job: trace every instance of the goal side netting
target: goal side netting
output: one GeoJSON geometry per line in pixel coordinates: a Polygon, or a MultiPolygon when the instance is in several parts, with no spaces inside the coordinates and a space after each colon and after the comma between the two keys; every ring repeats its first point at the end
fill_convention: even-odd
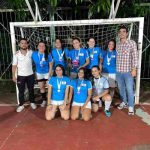
{"type": "Polygon", "coordinates": [[[37,49],[37,45],[39,41],[45,41],[48,49],[50,51],[54,46],[54,42],[56,38],[58,38],[62,39],[63,43],[64,46],[69,48],[70,50],[72,47],[72,38],[74,37],[78,37],[81,39],[82,43],[82,47],[87,47],[87,41],[89,37],[94,37],[96,42],[96,46],[98,46],[102,48],[102,49],[106,49],[107,42],[111,39],[116,39],[117,42],[118,40],[117,34],[118,30],[118,27],[123,24],[124,25],[129,29],[129,36],[128,38],[133,40],[137,43],[138,47],[138,68],[136,80],[135,93],[135,101],[137,105],[139,102],[140,83],[141,63],[142,46],[143,36],[143,29],[144,19],[141,17],[137,18],[129,18],[113,19],[109,19],[87,20],[83,20],[61,21],[53,21],[31,22],[11,22],[10,25],[12,48],[13,55],[18,49],[17,43],[19,39],[23,37],[28,39],[30,44],[29,45],[30,49],[35,50],[37,49]]]}

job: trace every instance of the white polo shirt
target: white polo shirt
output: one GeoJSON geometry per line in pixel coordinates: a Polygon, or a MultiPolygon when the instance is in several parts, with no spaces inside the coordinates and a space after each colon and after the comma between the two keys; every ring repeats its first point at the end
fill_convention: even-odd
{"type": "Polygon", "coordinates": [[[19,51],[18,50],[14,56],[13,54],[13,61],[12,65],[17,65],[17,75],[22,76],[28,76],[33,74],[32,65],[32,57],[31,59],[32,54],[32,50],[27,50],[27,51],[26,55],[23,55],[20,50],[19,51]]]}

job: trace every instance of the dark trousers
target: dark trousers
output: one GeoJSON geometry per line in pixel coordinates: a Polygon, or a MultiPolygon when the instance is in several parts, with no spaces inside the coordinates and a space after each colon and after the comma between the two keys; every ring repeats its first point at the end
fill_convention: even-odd
{"type": "Polygon", "coordinates": [[[30,103],[34,103],[35,102],[34,99],[34,75],[30,75],[28,76],[17,76],[17,84],[19,92],[19,106],[22,106],[24,103],[24,96],[25,88],[25,84],[27,84],[27,86],[29,93],[29,99],[30,103]]]}

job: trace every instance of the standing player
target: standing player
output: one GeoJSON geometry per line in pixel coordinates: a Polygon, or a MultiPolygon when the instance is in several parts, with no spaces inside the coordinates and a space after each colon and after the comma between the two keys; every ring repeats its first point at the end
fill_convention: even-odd
{"type": "Polygon", "coordinates": [[[66,76],[65,75],[65,71],[63,66],[59,64],[55,67],[55,68],[53,76],[50,78],[48,88],[48,93],[47,106],[45,116],[46,116],[46,120],[52,120],[55,116],[57,109],[58,108],[59,108],[61,115],[61,116],[64,120],[68,120],[69,118],[70,112],[69,108],[67,104],[68,104],[68,99],[69,91],[70,79],[66,76]]]}
{"type": "Polygon", "coordinates": [[[73,93],[73,102],[71,112],[71,119],[74,120],[78,119],[79,118],[79,114],[82,114],[82,118],[85,122],[86,121],[90,120],[91,116],[91,102],[92,86],[90,81],[86,79],[86,75],[85,68],[80,68],[78,71],[78,78],[71,81],[71,88],[70,92],[73,93]]]}
{"type": "Polygon", "coordinates": [[[28,49],[28,43],[26,39],[24,38],[22,38],[19,43],[20,50],[15,53],[17,54],[13,55],[12,71],[13,79],[13,80],[17,85],[19,92],[19,105],[16,110],[17,112],[21,112],[24,108],[24,98],[25,84],[27,84],[28,92],[29,90],[29,95],[30,105],[32,109],[36,109],[38,107],[35,105],[34,96],[34,77],[32,67],[32,60],[31,55],[32,57],[32,51],[28,49]],[[17,79],[16,76],[16,70],[17,72],[17,79]]]}
{"type": "Polygon", "coordinates": [[[58,38],[55,40],[55,48],[53,48],[52,52],[53,64],[53,68],[57,67],[55,66],[59,64],[60,64],[64,67],[65,67],[66,70],[66,65],[68,57],[69,57],[69,53],[68,49],[63,47],[62,42],[62,40],[58,38]]]}
{"type": "Polygon", "coordinates": [[[79,68],[83,67],[87,67],[87,66],[89,63],[89,57],[87,52],[86,49],[82,48],[81,47],[81,42],[79,38],[73,38],[72,42],[73,44],[74,49],[71,50],[69,56],[71,62],[70,62],[72,65],[72,67],[70,75],[71,78],[74,79],[77,77],[77,73],[79,69],[79,68]]]}
{"type": "Polygon", "coordinates": [[[134,78],[136,75],[137,63],[138,57],[137,46],[135,42],[135,41],[127,39],[128,35],[128,31],[126,27],[123,25],[119,27],[118,34],[118,35],[120,39],[116,46],[117,53],[116,70],[117,71],[116,76],[117,81],[122,103],[118,106],[118,109],[122,109],[125,107],[129,106],[128,109],[128,114],[130,115],[134,115],[134,89],[133,91],[134,83],[134,78]]]}
{"type": "Polygon", "coordinates": [[[101,63],[100,63],[102,60],[102,51],[99,47],[95,47],[95,39],[93,38],[89,38],[87,42],[88,45],[88,49],[87,49],[89,56],[90,63],[89,64],[87,67],[88,69],[87,68],[88,77],[91,77],[92,76],[91,72],[91,68],[96,65],[99,66],[100,66],[101,63]]]}
{"type": "Polygon", "coordinates": [[[32,55],[32,58],[36,68],[36,74],[38,85],[39,85],[42,98],[41,108],[42,106],[43,108],[46,104],[46,92],[45,85],[46,87],[46,82],[49,78],[51,76],[52,68],[52,59],[51,55],[47,52],[45,43],[42,41],[41,40],[38,44],[38,51],[34,51],[32,55]]]}
{"type": "Polygon", "coordinates": [[[109,85],[107,79],[105,77],[101,76],[100,71],[100,70],[99,66],[93,66],[92,68],[92,72],[93,78],[94,76],[92,83],[93,81],[93,86],[92,95],[93,95],[92,99],[94,103],[92,104],[92,108],[94,112],[97,112],[99,107],[98,102],[102,100],[103,102],[104,100],[105,105],[105,109],[104,111],[106,116],[109,117],[111,116],[110,107],[112,100],[111,96],[107,93],[109,93],[109,85]]]}
{"type": "Polygon", "coordinates": [[[116,41],[114,39],[110,39],[112,40],[109,40],[108,44],[108,48],[106,52],[107,53],[103,53],[102,71],[102,75],[107,78],[107,79],[109,83],[110,90],[110,94],[112,97],[113,99],[115,89],[114,89],[116,86],[116,41]]]}

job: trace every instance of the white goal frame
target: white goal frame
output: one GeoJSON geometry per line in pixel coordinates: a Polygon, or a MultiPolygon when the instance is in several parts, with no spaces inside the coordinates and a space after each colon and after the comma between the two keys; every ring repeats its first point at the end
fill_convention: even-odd
{"type": "MultiPolygon", "coordinates": [[[[143,37],[144,19],[144,17],[138,17],[134,18],[124,18],[106,19],[101,19],[83,20],[79,20],[61,21],[48,21],[30,22],[10,22],[10,31],[11,39],[12,49],[12,53],[15,54],[16,50],[16,46],[15,31],[15,27],[44,27],[67,26],[74,26],[91,25],[97,25],[114,24],[118,24],[131,23],[138,22],[139,24],[138,41],[138,54],[139,52],[138,59],[138,64],[137,73],[136,82],[135,99],[135,104],[139,104],[140,87],[140,83],[141,67],[142,53],[143,37]]],[[[17,96],[17,101],[19,104],[18,97],[18,93],[17,96]]]]}

